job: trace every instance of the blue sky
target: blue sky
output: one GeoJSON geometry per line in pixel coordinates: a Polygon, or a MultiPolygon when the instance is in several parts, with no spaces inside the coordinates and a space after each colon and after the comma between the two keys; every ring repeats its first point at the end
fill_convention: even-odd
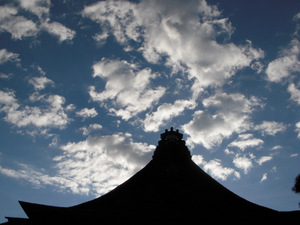
{"type": "Polygon", "coordinates": [[[123,182],[149,162],[161,133],[172,126],[182,132],[195,162],[204,170],[230,190],[251,201],[278,210],[298,210],[299,196],[291,191],[296,176],[300,173],[299,153],[300,133],[300,81],[299,77],[300,67],[299,57],[300,1],[285,1],[217,1],[213,0],[201,1],[84,1],[16,0],[0,2],[0,149],[0,222],[5,222],[4,216],[25,216],[18,204],[18,200],[61,206],[69,206],[93,199],[107,192],[123,182]]]}

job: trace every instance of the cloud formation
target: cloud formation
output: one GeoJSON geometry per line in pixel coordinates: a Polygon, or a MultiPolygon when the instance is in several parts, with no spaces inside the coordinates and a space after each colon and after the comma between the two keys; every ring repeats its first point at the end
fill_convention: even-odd
{"type": "Polygon", "coordinates": [[[27,0],[16,0],[12,1],[15,6],[0,6],[0,32],[9,32],[14,40],[21,40],[28,37],[33,37],[37,36],[39,32],[44,30],[58,38],[60,42],[67,40],[71,40],[75,37],[76,32],[66,27],[62,24],[58,22],[50,22],[49,16],[49,12],[51,5],[50,0],[33,0],[35,1],[27,0]],[[37,18],[30,16],[21,12],[25,10],[31,14],[37,16],[37,18]]]}
{"type": "Polygon", "coordinates": [[[144,111],[152,106],[165,94],[165,88],[160,86],[153,88],[150,81],[158,75],[152,73],[148,68],[140,70],[137,65],[124,61],[104,59],[93,65],[93,77],[99,77],[106,81],[105,90],[97,93],[95,85],[90,87],[89,92],[91,98],[107,108],[114,115],[122,117],[122,119],[127,120],[139,113],[144,111]]]}
{"type": "Polygon", "coordinates": [[[245,45],[239,46],[232,43],[218,43],[217,36],[230,36],[234,30],[227,18],[222,18],[219,10],[214,6],[210,6],[203,0],[189,2],[189,5],[181,1],[142,1],[138,4],[122,1],[109,1],[99,2],[85,7],[81,14],[85,17],[87,17],[99,24],[103,32],[100,37],[108,37],[103,33],[108,33],[113,35],[119,43],[123,45],[124,49],[131,50],[134,48],[129,44],[131,40],[142,46],[137,50],[141,52],[146,60],[151,63],[163,63],[175,72],[180,70],[186,72],[190,80],[195,80],[192,88],[195,97],[203,87],[223,85],[225,81],[234,76],[235,72],[262,58],[264,54],[262,50],[253,48],[249,40],[245,45]]]}
{"type": "Polygon", "coordinates": [[[123,182],[144,166],[150,159],[155,146],[149,145],[145,143],[138,142],[134,142],[129,133],[115,133],[115,134],[103,136],[92,136],[82,141],[74,142],[70,142],[60,147],[62,151],[61,154],[53,158],[54,167],[57,171],[56,175],[51,175],[25,164],[18,164],[19,169],[11,169],[0,166],[0,173],[19,180],[26,181],[38,187],[42,187],[47,185],[54,186],[62,190],[78,194],[82,194],[98,196],[106,193],[123,182]]]}
{"type": "Polygon", "coordinates": [[[39,93],[35,93],[29,98],[33,103],[40,102],[40,107],[35,106],[25,105],[19,104],[14,92],[10,90],[4,91],[0,91],[0,112],[5,113],[4,120],[9,123],[19,128],[27,128],[24,132],[34,135],[38,133],[37,130],[41,134],[47,134],[48,129],[53,128],[64,129],[70,120],[65,110],[64,106],[65,102],[65,98],[61,96],[57,95],[40,95],[39,93]]]}
{"type": "Polygon", "coordinates": [[[258,107],[262,105],[261,101],[255,97],[248,99],[243,95],[238,93],[234,94],[216,93],[216,94],[203,100],[203,104],[206,108],[206,110],[199,110],[194,112],[193,120],[188,123],[183,125],[181,129],[190,136],[186,142],[191,145],[196,144],[200,144],[209,149],[220,144],[224,138],[230,137],[234,132],[238,133],[250,129],[251,125],[250,116],[257,106],[258,107]],[[214,115],[207,109],[214,108],[216,113],[214,115]]]}

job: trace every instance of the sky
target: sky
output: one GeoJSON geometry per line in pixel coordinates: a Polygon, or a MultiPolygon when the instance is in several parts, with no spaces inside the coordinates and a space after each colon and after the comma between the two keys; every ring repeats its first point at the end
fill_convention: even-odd
{"type": "Polygon", "coordinates": [[[297,210],[300,197],[291,190],[296,176],[300,173],[300,60],[300,2],[296,0],[269,0],[261,1],[243,0],[197,0],[193,1],[167,0],[139,1],[1,0],[0,8],[0,222],[5,222],[5,216],[26,217],[17,200],[57,206],[72,206],[98,197],[108,192],[133,175],[150,161],[160,136],[166,128],[174,127],[182,132],[195,163],[228,189],[250,201],[277,210],[297,210]]]}

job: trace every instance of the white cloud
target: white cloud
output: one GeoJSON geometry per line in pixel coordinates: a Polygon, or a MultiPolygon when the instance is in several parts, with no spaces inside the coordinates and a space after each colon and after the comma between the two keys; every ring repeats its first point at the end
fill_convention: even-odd
{"type": "Polygon", "coordinates": [[[32,86],[33,84],[34,89],[37,90],[41,90],[43,89],[48,85],[54,86],[54,82],[53,81],[49,79],[44,76],[40,76],[42,77],[34,77],[28,80],[30,81],[28,81],[32,86]]]}
{"type": "Polygon", "coordinates": [[[18,62],[20,61],[19,56],[19,54],[15,53],[9,52],[5,49],[1,49],[0,52],[0,64],[2,64],[8,62],[18,62]]]}
{"type": "Polygon", "coordinates": [[[19,0],[20,6],[26,10],[36,15],[41,19],[48,16],[51,4],[50,0],[19,0]]]}
{"type": "Polygon", "coordinates": [[[270,135],[274,136],[275,135],[279,132],[284,132],[286,129],[286,125],[283,123],[272,121],[264,121],[259,125],[257,125],[253,128],[256,130],[261,132],[263,136],[264,135],[270,135]]]}
{"type": "Polygon", "coordinates": [[[295,127],[295,132],[299,133],[298,134],[297,136],[300,140],[300,122],[297,122],[295,125],[296,129],[295,127]]]}
{"type": "Polygon", "coordinates": [[[222,85],[227,80],[234,75],[236,71],[249,65],[265,55],[261,49],[254,49],[249,40],[246,45],[238,46],[232,43],[226,43],[221,44],[216,41],[219,36],[228,37],[232,34],[233,29],[227,18],[221,18],[221,12],[214,6],[210,6],[203,0],[193,1],[187,4],[184,1],[142,1],[136,4],[125,1],[105,1],[86,6],[81,14],[100,24],[101,29],[115,36],[116,40],[123,45],[125,49],[132,49],[129,46],[129,41],[133,41],[138,42],[141,47],[137,50],[141,51],[145,59],[152,63],[161,63],[163,57],[166,57],[165,64],[173,69],[173,71],[183,70],[189,74],[189,78],[195,81],[192,91],[196,97],[198,90],[202,87],[222,85]]]}
{"type": "Polygon", "coordinates": [[[298,157],[299,154],[298,153],[294,153],[289,156],[291,158],[298,157]]]}
{"type": "Polygon", "coordinates": [[[49,22],[49,12],[51,4],[49,0],[20,0],[20,8],[5,6],[0,6],[0,32],[9,32],[14,40],[21,40],[26,37],[31,37],[36,36],[42,29],[53,35],[58,37],[60,42],[67,40],[71,40],[75,37],[76,32],[66,27],[62,24],[57,22],[49,22]],[[38,17],[39,18],[30,17],[30,19],[26,18],[23,16],[18,15],[19,11],[24,9],[38,17]]]}
{"type": "Polygon", "coordinates": [[[208,173],[213,176],[213,177],[224,181],[225,180],[231,175],[233,175],[237,178],[239,179],[240,178],[240,174],[232,168],[224,167],[222,166],[221,161],[220,159],[214,159],[207,162],[203,159],[203,156],[199,155],[194,155],[193,154],[192,159],[197,165],[202,166],[203,166],[204,171],[208,173]]]}
{"type": "Polygon", "coordinates": [[[25,128],[26,132],[30,134],[37,134],[38,129],[40,134],[46,134],[48,129],[53,128],[64,129],[70,120],[63,107],[65,100],[62,96],[56,95],[40,95],[36,92],[35,97],[30,98],[31,101],[38,102],[40,103],[40,106],[20,105],[13,91],[0,91],[0,112],[4,112],[6,114],[4,118],[5,121],[14,125],[19,128],[25,128]]]}
{"type": "Polygon", "coordinates": [[[264,156],[260,157],[257,161],[257,162],[260,166],[264,163],[273,159],[273,157],[271,156],[264,156]]]}
{"type": "Polygon", "coordinates": [[[260,181],[261,183],[266,180],[267,180],[268,176],[267,178],[267,173],[264,173],[260,181]]]}
{"type": "Polygon", "coordinates": [[[106,193],[120,184],[130,177],[149,161],[150,161],[152,152],[155,146],[133,141],[129,133],[118,133],[111,135],[90,137],[85,140],[77,142],[70,142],[61,146],[62,153],[53,158],[54,166],[57,170],[56,174],[52,176],[42,171],[24,164],[19,164],[20,169],[13,169],[5,168],[0,166],[0,173],[13,178],[29,182],[39,188],[47,185],[54,186],[63,191],[69,191],[78,194],[88,194],[98,196],[106,193]]]}
{"type": "Polygon", "coordinates": [[[151,88],[151,79],[154,79],[158,75],[152,74],[150,69],[139,70],[135,64],[131,64],[125,61],[103,59],[97,63],[93,67],[94,72],[93,77],[100,77],[106,81],[105,90],[101,92],[97,92],[95,86],[91,86],[89,92],[92,99],[107,107],[110,111],[110,112],[127,120],[141,112],[144,111],[156,103],[165,92],[165,88],[160,86],[156,88],[151,88]]]}
{"type": "Polygon", "coordinates": [[[295,101],[299,106],[300,104],[300,90],[294,85],[296,84],[291,83],[288,87],[288,91],[291,95],[291,100],[295,101]]]}
{"type": "Polygon", "coordinates": [[[94,109],[96,108],[87,109],[89,108],[83,108],[83,109],[77,112],[76,113],[77,116],[80,116],[84,118],[92,118],[97,116],[98,114],[96,110],[94,109]]]}
{"type": "Polygon", "coordinates": [[[150,131],[157,132],[162,125],[163,125],[165,121],[169,121],[170,119],[180,115],[186,108],[191,109],[195,108],[195,104],[193,101],[185,100],[177,100],[173,103],[175,104],[165,103],[159,106],[155,112],[151,113],[147,113],[146,116],[145,120],[143,122],[145,132],[150,131]]]}
{"type": "Polygon", "coordinates": [[[246,156],[245,155],[243,156],[236,156],[233,160],[234,165],[238,168],[241,169],[243,169],[245,174],[247,174],[249,171],[253,166],[252,160],[246,156]]]}
{"type": "Polygon", "coordinates": [[[227,146],[232,147],[236,147],[242,150],[243,152],[246,148],[250,147],[254,147],[262,145],[265,142],[262,140],[257,138],[253,138],[253,135],[249,134],[242,134],[238,136],[238,139],[232,142],[227,146]]]}
{"type": "Polygon", "coordinates": [[[282,149],[282,146],[281,145],[277,145],[271,148],[273,149],[270,150],[277,150],[282,149]]]}
{"type": "Polygon", "coordinates": [[[82,131],[82,132],[84,136],[86,136],[90,134],[91,132],[102,129],[102,126],[100,124],[94,123],[96,124],[91,124],[87,127],[85,126],[79,129],[82,131]]]}
{"type": "Polygon", "coordinates": [[[66,27],[62,24],[57,22],[53,22],[51,23],[47,22],[42,24],[41,28],[45,30],[49,33],[57,37],[58,37],[59,41],[60,42],[68,40],[72,40],[74,37],[76,33],[76,32],[66,27]]]}
{"type": "Polygon", "coordinates": [[[280,82],[283,78],[287,78],[295,72],[296,72],[300,71],[300,63],[298,59],[298,58],[300,51],[300,44],[298,40],[297,39],[293,39],[290,44],[289,48],[285,49],[282,54],[282,57],[280,57],[270,62],[266,70],[267,78],[269,81],[276,82],[280,82]]]}
{"type": "Polygon", "coordinates": [[[2,16],[0,16],[0,32],[9,32],[12,36],[13,39],[17,39],[21,40],[24,37],[34,36],[38,33],[38,29],[35,23],[31,20],[29,20],[22,16],[18,16],[16,15],[18,11],[17,8],[5,6],[1,6],[3,7],[0,7],[0,14],[2,14],[2,16]]]}
{"type": "Polygon", "coordinates": [[[196,144],[202,144],[205,148],[209,149],[215,146],[220,144],[224,138],[228,138],[235,132],[241,132],[250,129],[251,125],[249,121],[251,112],[255,109],[253,108],[262,104],[257,98],[253,97],[247,99],[244,95],[240,94],[234,94],[218,93],[202,101],[202,104],[207,108],[212,108],[216,109],[216,113],[214,115],[207,110],[199,110],[194,113],[193,118],[190,122],[182,126],[184,132],[190,136],[186,142],[191,145],[196,144]]]}

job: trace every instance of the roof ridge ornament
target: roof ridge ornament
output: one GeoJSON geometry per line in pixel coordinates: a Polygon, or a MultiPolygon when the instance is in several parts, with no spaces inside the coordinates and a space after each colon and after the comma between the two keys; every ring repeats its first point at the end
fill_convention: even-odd
{"type": "Polygon", "coordinates": [[[175,140],[179,141],[183,139],[183,134],[178,132],[180,131],[177,128],[175,132],[173,127],[172,126],[169,132],[168,129],[165,129],[165,133],[162,133],[161,136],[161,140],[168,141],[175,141],[175,140]]]}

